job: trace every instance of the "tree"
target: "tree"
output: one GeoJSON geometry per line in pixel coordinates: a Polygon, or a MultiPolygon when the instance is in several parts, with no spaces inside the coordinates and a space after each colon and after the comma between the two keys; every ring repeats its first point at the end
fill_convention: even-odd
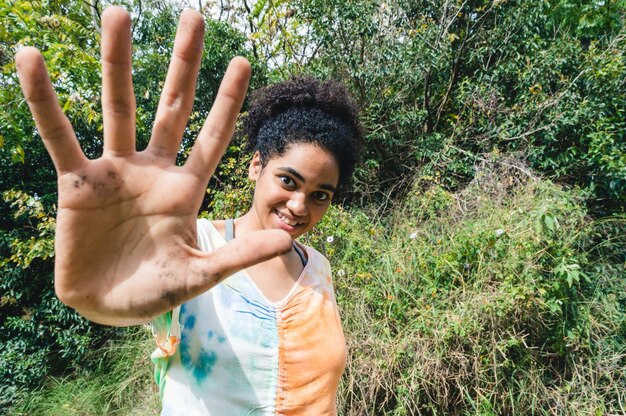
{"type": "Polygon", "coordinates": [[[260,40],[273,35],[273,44],[307,43],[306,54],[302,46],[289,49],[300,52],[289,55],[283,48],[265,52],[278,55],[283,62],[279,74],[301,71],[323,78],[341,79],[349,85],[362,108],[362,117],[367,131],[365,153],[357,179],[356,198],[386,205],[387,195],[401,195],[407,180],[417,174],[442,183],[450,189],[459,189],[474,176],[474,163],[492,152],[512,154],[538,171],[567,184],[583,187],[590,192],[589,204],[597,215],[623,210],[626,173],[623,115],[626,108],[621,84],[626,74],[624,64],[624,27],[625,3],[618,1],[609,2],[556,0],[538,2],[473,0],[458,2],[425,0],[376,2],[368,0],[350,2],[307,0],[274,3],[259,1],[241,12],[251,23],[249,37],[260,40]],[[259,23],[267,21],[264,16],[281,16],[275,25],[266,27],[259,23]]]}

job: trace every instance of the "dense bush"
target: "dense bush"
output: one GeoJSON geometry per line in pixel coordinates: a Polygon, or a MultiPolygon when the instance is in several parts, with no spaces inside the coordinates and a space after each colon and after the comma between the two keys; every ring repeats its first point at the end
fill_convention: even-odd
{"type": "Polygon", "coordinates": [[[66,416],[85,415],[97,415],[142,416],[159,414],[160,402],[157,387],[153,380],[150,354],[154,347],[154,342],[145,342],[149,337],[149,329],[141,327],[128,332],[123,341],[119,339],[108,342],[100,348],[92,349],[86,354],[85,359],[93,363],[96,368],[88,372],[76,372],[64,377],[49,377],[46,388],[38,389],[21,396],[9,411],[10,415],[66,416]]]}
{"type": "Polygon", "coordinates": [[[547,414],[622,414],[626,388],[625,332],[626,326],[625,238],[626,218],[616,217],[593,222],[587,215],[582,194],[561,189],[552,183],[532,177],[521,180],[518,174],[520,163],[499,157],[476,167],[477,176],[464,190],[453,195],[435,184],[423,193],[421,184],[407,197],[403,209],[377,223],[357,209],[333,209],[311,239],[330,259],[350,352],[348,368],[342,384],[341,415],[383,414],[514,415],[547,414]]]}
{"type": "MultiPolygon", "coordinates": [[[[3,23],[0,33],[0,63],[2,67],[0,97],[0,187],[2,191],[0,230],[0,265],[3,269],[0,290],[0,414],[21,389],[38,386],[50,375],[64,374],[65,370],[94,364],[85,354],[111,337],[119,337],[127,332],[89,323],[57,300],[53,288],[53,244],[56,208],[56,178],[52,164],[44,148],[18,86],[13,56],[18,45],[35,45],[43,52],[62,107],[74,126],[82,148],[89,157],[98,157],[102,147],[98,13],[92,14],[89,4],[82,2],[3,2],[0,6],[0,18],[3,23]]],[[[135,92],[137,96],[137,141],[140,148],[145,146],[149,137],[174,38],[179,10],[166,2],[153,4],[149,10],[135,8],[137,18],[133,23],[135,45],[134,68],[135,92]]],[[[224,23],[208,21],[205,37],[205,53],[198,82],[196,105],[184,137],[179,157],[183,160],[208,113],[223,73],[233,55],[247,55],[242,35],[224,23]]],[[[252,60],[254,70],[253,87],[265,82],[266,73],[257,61],[252,60]]],[[[219,174],[214,181],[219,184],[219,174]]]]}
{"type": "Polygon", "coordinates": [[[297,0],[289,3],[303,26],[311,29],[307,41],[312,43],[316,52],[300,70],[320,76],[341,79],[349,84],[363,109],[363,119],[368,131],[365,158],[358,177],[355,198],[384,203],[387,196],[401,194],[409,178],[426,166],[435,167],[447,190],[459,189],[474,177],[474,155],[492,152],[521,152],[534,169],[556,180],[589,189],[588,203],[598,215],[623,211],[626,201],[626,141],[624,123],[626,99],[623,93],[623,80],[626,76],[624,15],[626,11],[622,2],[572,1],[568,0],[443,2],[430,0],[377,2],[366,0],[349,2],[337,1],[297,0]]]}

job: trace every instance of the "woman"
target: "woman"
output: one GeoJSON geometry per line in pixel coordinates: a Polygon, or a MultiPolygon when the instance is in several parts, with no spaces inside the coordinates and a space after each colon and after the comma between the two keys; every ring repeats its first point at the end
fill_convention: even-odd
{"type": "Polygon", "coordinates": [[[40,53],[33,48],[22,48],[15,57],[21,86],[58,176],[59,194],[55,249],[55,288],[59,298],[87,318],[108,325],[131,325],[153,321],[162,354],[160,368],[164,373],[164,414],[333,414],[335,390],[344,364],[345,350],[330,284],[327,262],[316,251],[293,242],[321,218],[335,192],[352,171],[339,155],[351,152],[333,150],[333,122],[342,131],[353,129],[354,143],[358,138],[358,126],[345,117],[345,94],[334,87],[322,88],[312,104],[275,100],[268,92],[250,112],[247,135],[257,142],[249,176],[257,184],[252,210],[227,229],[227,222],[195,222],[209,180],[232,135],[249,80],[250,66],[242,57],[231,60],[210,113],[184,166],[176,166],[176,156],[191,108],[202,48],[204,23],[198,12],[186,11],[181,16],[172,59],[156,116],[152,137],[145,151],[135,150],[135,102],[132,89],[130,17],[122,8],[110,7],[102,14],[102,48],[104,148],[102,158],[88,161],[56,99],[40,53]],[[265,141],[280,128],[301,123],[312,127],[265,141]],[[319,120],[326,133],[315,137],[319,120]],[[221,390],[206,389],[209,380],[221,390]],[[225,304],[237,294],[238,302],[225,304]],[[282,118],[292,121],[283,125],[282,118]]]}
{"type": "Polygon", "coordinates": [[[294,239],[293,250],[234,274],[213,288],[153,322],[153,330],[159,347],[153,355],[163,402],[163,415],[213,414],[238,415],[249,414],[314,415],[335,414],[335,394],[345,365],[346,349],[334,297],[328,261],[318,252],[295,241],[322,218],[336,192],[346,184],[354,168],[360,135],[355,108],[342,85],[330,82],[323,83],[310,79],[297,79],[257,91],[243,127],[254,153],[249,169],[249,178],[256,182],[252,206],[245,215],[234,220],[211,222],[202,219],[198,223],[198,244],[204,250],[211,251],[223,246],[232,238],[245,238],[253,231],[267,229],[283,229],[294,239]]]}

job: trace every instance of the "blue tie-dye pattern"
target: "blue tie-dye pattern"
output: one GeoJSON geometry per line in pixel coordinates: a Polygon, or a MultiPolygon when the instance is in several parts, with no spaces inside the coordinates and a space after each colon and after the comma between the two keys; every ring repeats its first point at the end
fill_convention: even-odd
{"type": "MultiPolygon", "coordinates": [[[[192,373],[199,385],[210,375],[218,357],[215,351],[208,350],[202,347],[202,343],[198,338],[197,331],[193,331],[196,323],[196,318],[194,314],[184,316],[183,313],[186,315],[186,309],[181,309],[181,319],[186,330],[181,333],[181,342],[179,347],[181,363],[184,368],[192,373]],[[195,344],[199,346],[199,351],[194,354],[191,347],[195,344]]],[[[208,339],[212,339],[215,334],[211,329],[207,334],[208,339]]]]}
{"type": "Polygon", "coordinates": [[[185,328],[190,330],[194,328],[196,319],[195,315],[190,315],[184,318],[186,319],[183,322],[183,324],[185,328]]]}
{"type": "Polygon", "coordinates": [[[209,376],[217,360],[217,354],[213,351],[208,351],[201,349],[195,361],[186,364],[182,356],[182,351],[181,354],[181,359],[182,363],[188,370],[191,369],[187,366],[192,366],[192,373],[194,377],[198,382],[200,384],[209,376]]]}
{"type": "Polygon", "coordinates": [[[266,316],[261,316],[251,311],[238,310],[237,312],[245,314],[249,314],[259,319],[264,320],[270,320],[273,318],[266,316]]]}
{"type": "Polygon", "coordinates": [[[237,312],[246,314],[250,314],[260,319],[265,320],[274,320],[276,312],[274,308],[267,307],[259,302],[250,300],[243,295],[239,294],[240,298],[248,305],[254,310],[237,310],[237,312]]]}

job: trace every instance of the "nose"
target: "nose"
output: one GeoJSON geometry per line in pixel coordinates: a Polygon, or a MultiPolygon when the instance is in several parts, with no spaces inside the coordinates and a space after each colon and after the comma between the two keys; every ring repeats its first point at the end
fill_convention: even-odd
{"type": "Polygon", "coordinates": [[[308,210],[306,204],[306,199],[305,195],[299,192],[294,192],[289,199],[286,204],[287,208],[296,216],[302,216],[306,215],[308,210]]]}

